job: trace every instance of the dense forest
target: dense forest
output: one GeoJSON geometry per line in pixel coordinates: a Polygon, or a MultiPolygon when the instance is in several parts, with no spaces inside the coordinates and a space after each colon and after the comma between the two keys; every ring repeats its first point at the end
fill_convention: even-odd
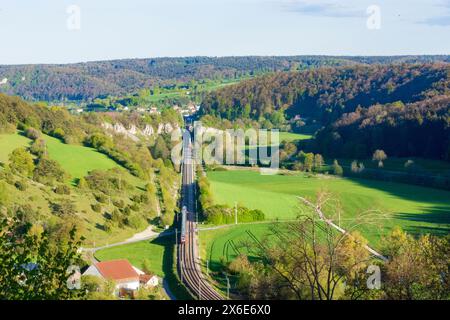
{"type": "Polygon", "coordinates": [[[404,64],[342,67],[330,67],[298,72],[281,72],[252,79],[210,93],[203,102],[201,112],[208,119],[213,116],[219,119],[237,120],[248,119],[280,128],[288,122],[292,129],[300,131],[313,125],[319,130],[315,143],[309,144],[309,148],[330,157],[354,157],[360,159],[370,157],[375,149],[384,149],[391,156],[416,156],[449,160],[449,123],[450,65],[445,63],[425,63],[423,64],[404,64]]]}
{"type": "Polygon", "coordinates": [[[326,66],[343,66],[376,64],[430,62],[450,62],[450,56],[410,56],[388,57],[340,57],[318,56],[266,57],[220,57],[159,58],[147,59],[130,59],[59,65],[22,65],[0,66],[0,92],[12,95],[18,95],[26,99],[51,101],[56,100],[85,100],[112,95],[116,96],[130,93],[146,87],[203,79],[233,79],[251,75],[281,71],[302,70],[326,66]]]}

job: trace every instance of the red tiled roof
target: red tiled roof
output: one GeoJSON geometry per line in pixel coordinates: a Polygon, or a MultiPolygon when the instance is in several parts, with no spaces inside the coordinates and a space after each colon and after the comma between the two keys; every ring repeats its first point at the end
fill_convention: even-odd
{"type": "Polygon", "coordinates": [[[125,260],[116,260],[100,262],[95,264],[96,267],[103,277],[112,280],[120,282],[131,281],[139,281],[139,275],[132,266],[129,261],[124,259],[125,260]]]}
{"type": "Polygon", "coordinates": [[[142,274],[144,275],[139,275],[139,279],[141,283],[145,283],[145,284],[149,282],[147,281],[150,281],[154,276],[155,275],[142,274]]]}

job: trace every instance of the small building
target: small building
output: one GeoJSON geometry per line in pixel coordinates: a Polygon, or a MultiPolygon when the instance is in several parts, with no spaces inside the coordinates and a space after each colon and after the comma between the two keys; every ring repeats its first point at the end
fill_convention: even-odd
{"type": "Polygon", "coordinates": [[[115,293],[120,297],[129,297],[133,298],[137,290],[142,287],[154,287],[159,285],[159,278],[155,275],[151,274],[149,275],[137,268],[131,265],[129,261],[125,259],[114,260],[95,263],[88,268],[82,275],[87,275],[96,276],[107,280],[111,280],[116,284],[115,293]]]}
{"type": "Polygon", "coordinates": [[[149,274],[151,275],[143,274],[139,276],[140,280],[140,285],[143,287],[155,287],[159,285],[159,278],[155,275],[149,274]]]}
{"type": "Polygon", "coordinates": [[[130,291],[138,290],[140,285],[140,277],[136,269],[132,266],[128,260],[122,259],[124,260],[116,260],[100,262],[96,263],[92,265],[85,271],[83,275],[90,275],[100,277],[106,280],[113,280],[116,284],[116,290],[120,291],[127,290],[132,290],[130,291]]]}

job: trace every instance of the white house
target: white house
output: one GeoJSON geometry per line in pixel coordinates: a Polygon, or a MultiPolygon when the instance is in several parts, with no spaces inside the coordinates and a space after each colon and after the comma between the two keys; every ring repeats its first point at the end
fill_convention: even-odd
{"type": "Polygon", "coordinates": [[[159,278],[155,275],[151,274],[149,275],[137,268],[131,265],[129,261],[125,259],[117,260],[99,262],[92,265],[82,274],[100,277],[104,279],[114,281],[116,285],[115,292],[120,296],[131,295],[141,287],[154,287],[159,285],[159,278]]]}
{"type": "Polygon", "coordinates": [[[140,285],[144,287],[155,287],[159,285],[159,278],[155,275],[150,274],[152,275],[142,274],[144,275],[140,275],[140,285]]]}
{"type": "Polygon", "coordinates": [[[113,260],[109,261],[99,262],[92,265],[82,274],[85,275],[90,275],[100,277],[105,279],[114,281],[116,284],[116,290],[120,292],[123,289],[133,291],[139,289],[140,283],[140,277],[138,273],[134,267],[130,264],[128,260],[113,260]]]}

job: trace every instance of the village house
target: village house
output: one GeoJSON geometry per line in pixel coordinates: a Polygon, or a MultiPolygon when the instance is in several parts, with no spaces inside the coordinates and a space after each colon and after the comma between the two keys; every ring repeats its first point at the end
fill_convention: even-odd
{"type": "Polygon", "coordinates": [[[155,275],[149,275],[137,268],[131,265],[129,261],[125,259],[120,260],[116,260],[99,262],[92,265],[82,274],[85,275],[97,276],[106,280],[112,280],[116,284],[115,293],[120,296],[131,295],[141,287],[156,287],[159,283],[159,278],[155,275]]]}

